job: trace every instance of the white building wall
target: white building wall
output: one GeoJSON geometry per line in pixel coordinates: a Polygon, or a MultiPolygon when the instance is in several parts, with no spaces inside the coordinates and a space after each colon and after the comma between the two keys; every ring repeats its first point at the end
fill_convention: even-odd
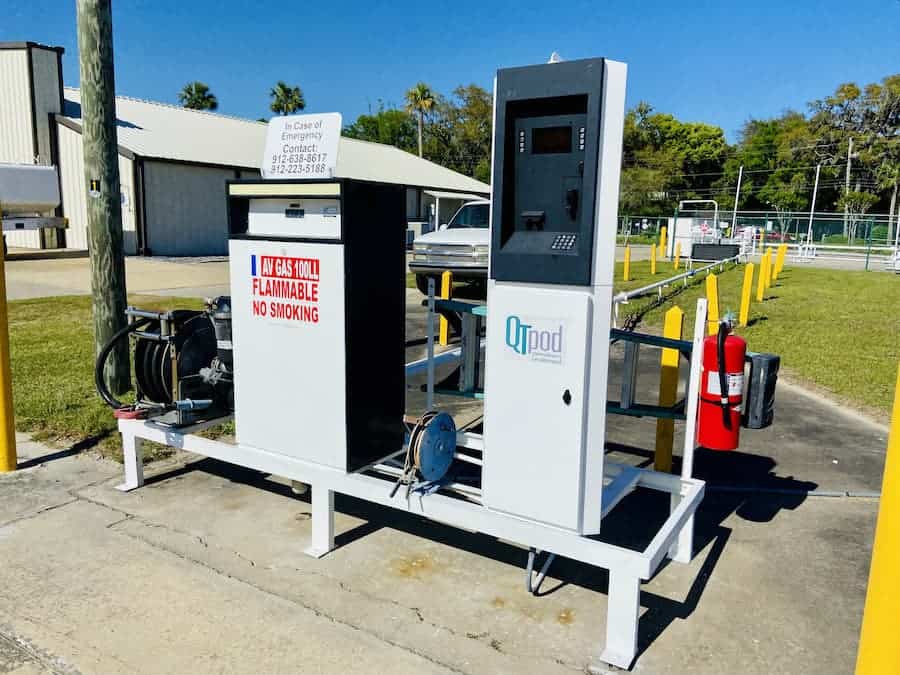
{"type": "MultiPolygon", "coordinates": [[[[147,160],[144,164],[144,191],[147,243],[152,255],[227,255],[227,215],[225,182],[236,177],[236,170],[215,168],[147,160]]],[[[244,172],[243,178],[255,177],[255,172],[244,172]]]]}
{"type": "Polygon", "coordinates": [[[32,164],[35,159],[31,121],[32,117],[28,70],[28,50],[24,49],[0,49],[0,162],[32,164]]]}
{"type": "MultiPolygon", "coordinates": [[[[67,248],[78,249],[87,249],[88,245],[86,204],[87,192],[83,160],[83,141],[80,133],[58,123],[58,149],[64,214],[70,221],[65,235],[67,248]]],[[[119,154],[120,181],[123,197],[122,215],[125,250],[126,254],[135,254],[137,249],[134,187],[133,182],[133,161],[119,154]]]]}

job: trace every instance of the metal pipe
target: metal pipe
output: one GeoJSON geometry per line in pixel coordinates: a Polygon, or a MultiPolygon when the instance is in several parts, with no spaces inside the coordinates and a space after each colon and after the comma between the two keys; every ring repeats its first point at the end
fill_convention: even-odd
{"type": "Polygon", "coordinates": [[[811,246],[813,242],[813,227],[814,211],[820,175],[821,163],[816,165],[816,171],[813,191],[812,195],[808,226],[807,240],[806,242],[807,246],[811,246]]]}
{"type": "Polygon", "coordinates": [[[435,366],[434,359],[434,341],[435,293],[435,284],[434,277],[429,274],[428,281],[428,305],[427,328],[427,356],[426,411],[433,410],[434,398],[435,366]]]}
{"type": "Polygon", "coordinates": [[[457,459],[461,461],[479,466],[483,466],[483,460],[476,458],[458,452],[454,454],[454,459],[457,459]]]}
{"type": "Polygon", "coordinates": [[[736,224],[736,220],[742,180],[743,170],[743,164],[739,168],[739,174],[737,184],[735,199],[733,210],[732,226],[730,235],[733,239],[735,236],[736,224]]]}
{"type": "MultiPolygon", "coordinates": [[[[433,356],[430,360],[432,360],[435,366],[458,361],[461,357],[461,348],[458,347],[433,356]]],[[[406,377],[418,374],[423,370],[427,370],[429,363],[429,359],[426,355],[426,357],[406,364],[406,377]]]]}
{"type": "Polygon", "coordinates": [[[698,274],[729,262],[739,263],[740,255],[737,255],[721,261],[717,261],[703,267],[695,269],[691,269],[678,275],[636,289],[621,292],[614,296],[613,301],[614,306],[620,303],[625,303],[629,300],[636,297],[640,297],[652,291],[669,285],[680,280],[684,279],[686,284],[687,279],[698,274]]]}

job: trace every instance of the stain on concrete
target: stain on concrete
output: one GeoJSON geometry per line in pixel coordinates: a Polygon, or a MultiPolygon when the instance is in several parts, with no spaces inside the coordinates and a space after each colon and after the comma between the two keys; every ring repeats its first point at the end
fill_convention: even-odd
{"type": "Polygon", "coordinates": [[[390,564],[391,570],[398,576],[405,578],[416,579],[420,579],[428,575],[434,571],[435,565],[433,559],[426,554],[411,556],[405,556],[392,560],[390,564]]]}
{"type": "Polygon", "coordinates": [[[503,598],[498,596],[492,599],[491,604],[495,608],[499,609],[505,607],[507,601],[503,598]]]}
{"type": "Polygon", "coordinates": [[[573,624],[575,619],[575,614],[573,610],[569,608],[565,608],[559,612],[556,619],[559,624],[567,626],[573,624]]]}

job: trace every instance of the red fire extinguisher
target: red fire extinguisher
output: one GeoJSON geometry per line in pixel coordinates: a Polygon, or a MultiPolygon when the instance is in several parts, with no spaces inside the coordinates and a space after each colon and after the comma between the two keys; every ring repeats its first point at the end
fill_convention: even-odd
{"type": "Polygon", "coordinates": [[[698,444],[706,448],[721,451],[735,450],[738,446],[743,395],[744,365],[746,350],[746,340],[731,333],[730,322],[724,321],[719,324],[718,334],[705,337],[703,346],[700,399],[698,421],[698,444]]]}

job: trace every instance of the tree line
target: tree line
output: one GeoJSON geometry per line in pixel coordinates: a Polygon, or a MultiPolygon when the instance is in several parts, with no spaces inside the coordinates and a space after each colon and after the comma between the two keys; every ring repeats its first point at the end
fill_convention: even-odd
{"type": "MultiPolygon", "coordinates": [[[[714,124],[683,121],[642,101],[627,112],[624,127],[620,210],[624,215],[670,215],[680,200],[715,199],[722,210],[738,209],[771,212],[783,227],[792,212],[810,210],[815,187],[815,211],[844,211],[844,236],[853,240],[860,220],[867,211],[892,214],[885,235],[892,237],[900,208],[900,73],[863,86],[852,83],[840,84],[833,93],[808,103],[805,111],[788,110],[772,118],[752,118],[743,125],[736,143],[729,144],[722,129],[714,124]]],[[[346,125],[342,133],[348,137],[392,145],[484,182],[489,182],[492,133],[492,95],[476,84],[457,86],[448,96],[435,91],[423,81],[408,89],[401,107],[379,100],[377,107],[346,125]]],[[[306,108],[301,89],[279,82],[270,92],[272,112],[289,114],[306,108]]],[[[179,96],[184,106],[215,110],[216,100],[205,84],[197,82],[186,85],[179,96]]]]}
{"type": "Polygon", "coordinates": [[[423,81],[406,91],[404,108],[399,108],[379,100],[377,109],[361,116],[344,128],[343,133],[347,137],[393,145],[449,168],[482,181],[489,182],[492,133],[492,95],[483,88],[474,84],[457,86],[448,97],[436,92],[423,81]]]}
{"type": "MultiPolygon", "coordinates": [[[[304,110],[306,106],[305,98],[300,87],[287,85],[284,81],[279,81],[269,90],[270,104],[270,110],[276,114],[285,115],[292,114],[304,110]]],[[[218,100],[207,84],[199,81],[193,81],[184,85],[177,96],[180,103],[184,108],[206,111],[214,111],[218,109],[218,100]]],[[[263,118],[259,121],[268,121],[263,118]]]]}

